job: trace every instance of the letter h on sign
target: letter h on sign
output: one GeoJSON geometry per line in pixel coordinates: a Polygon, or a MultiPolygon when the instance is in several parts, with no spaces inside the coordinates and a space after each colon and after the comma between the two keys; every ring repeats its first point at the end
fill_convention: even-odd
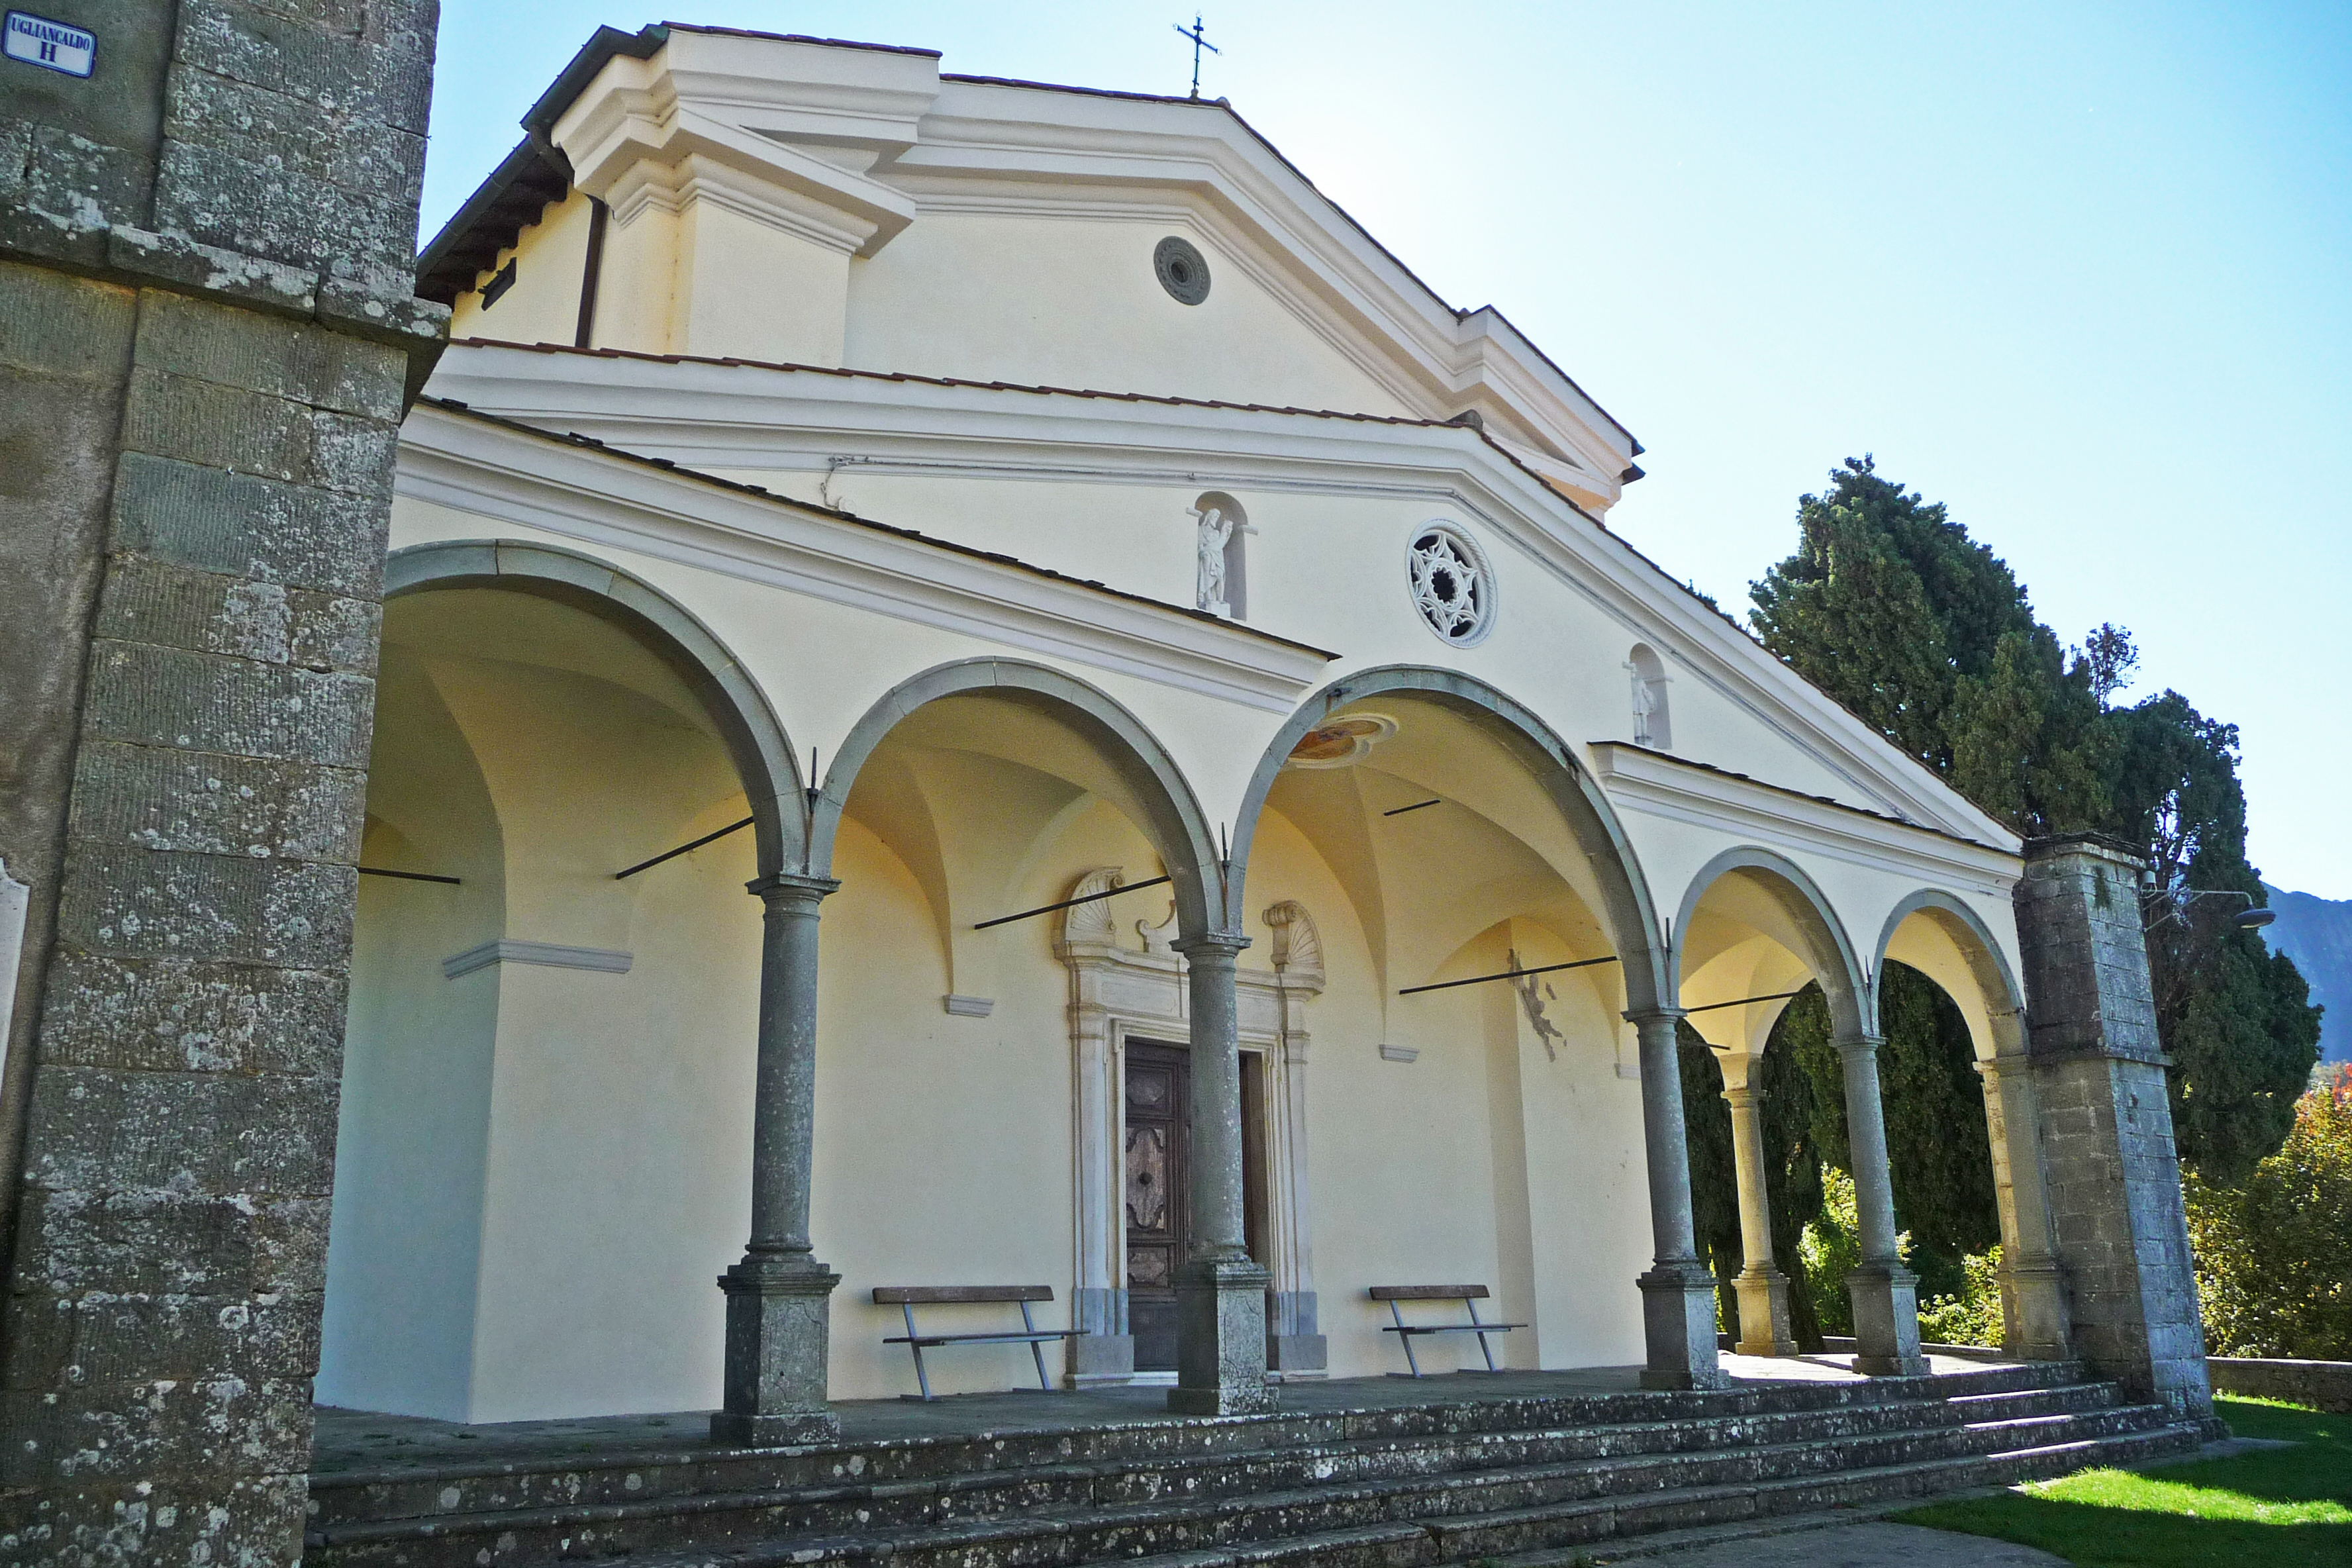
{"type": "Polygon", "coordinates": [[[79,78],[89,78],[94,68],[96,40],[94,34],[79,27],[21,12],[9,11],[0,26],[0,51],[7,58],[79,78]]]}

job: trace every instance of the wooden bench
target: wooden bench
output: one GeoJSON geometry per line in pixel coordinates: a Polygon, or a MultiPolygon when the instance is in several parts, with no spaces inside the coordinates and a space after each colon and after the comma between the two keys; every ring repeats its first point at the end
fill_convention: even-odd
{"type": "Polygon", "coordinates": [[[1487,1335],[1509,1331],[1528,1324],[1481,1321],[1476,1311],[1475,1300],[1490,1298],[1488,1288],[1483,1285],[1444,1285],[1440,1286],[1375,1286],[1369,1289],[1370,1299],[1389,1302],[1394,1324],[1382,1331],[1397,1334],[1405,1352],[1412,1377],[1423,1377],[1412,1345],[1413,1337],[1425,1334],[1475,1333],[1486,1360],[1487,1372],[1499,1372],[1487,1335]],[[1466,1310],[1468,1321],[1443,1323],[1407,1323],[1402,1313],[1400,1303],[1406,1300],[1459,1301],[1466,1310]]]}
{"type": "Polygon", "coordinates": [[[1054,1300],[1051,1286],[877,1287],[871,1295],[875,1303],[901,1305],[908,1332],[903,1336],[887,1337],[883,1342],[907,1344],[912,1353],[922,1401],[933,1400],[923,1360],[923,1350],[964,1344],[1027,1343],[1032,1351],[1042,1389],[1053,1388],[1042,1356],[1042,1344],[1075,1336],[1080,1331],[1040,1329],[1034,1324],[1029,1303],[1054,1300]],[[1023,1321],[1022,1331],[950,1334],[924,1333],[917,1325],[913,1308],[918,1305],[939,1305],[1018,1302],[1023,1321]]]}

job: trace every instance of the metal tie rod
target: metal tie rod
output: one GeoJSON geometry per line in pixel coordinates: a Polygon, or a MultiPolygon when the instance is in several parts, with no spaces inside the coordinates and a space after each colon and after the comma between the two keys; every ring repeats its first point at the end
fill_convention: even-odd
{"type": "Polygon", "coordinates": [[[1163,876],[1149,880],[1118,886],[1103,891],[976,923],[972,929],[982,930],[1109,898],[1121,893],[1150,888],[1172,881],[1172,876],[1163,876]]]}
{"type": "Polygon", "coordinates": [[[614,879],[624,879],[751,826],[756,821],[755,817],[748,816],[742,820],[615,873],[614,879]]]}
{"type": "Polygon", "coordinates": [[[1517,969],[1449,982],[1438,983],[1401,989],[1397,994],[1405,995],[1472,984],[1602,964],[1619,963],[1618,957],[1611,956],[1537,967],[1517,969]]]}
{"type": "Polygon", "coordinates": [[[462,885],[460,878],[373,868],[357,867],[357,874],[449,885],[462,885]]]}
{"type": "Polygon", "coordinates": [[[1382,816],[1391,817],[1442,804],[1442,797],[1430,799],[1384,811],[1382,816]]]}

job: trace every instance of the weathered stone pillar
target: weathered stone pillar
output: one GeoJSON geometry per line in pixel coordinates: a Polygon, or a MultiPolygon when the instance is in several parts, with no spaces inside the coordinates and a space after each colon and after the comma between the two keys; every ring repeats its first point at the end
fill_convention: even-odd
{"type": "Polygon", "coordinates": [[[2040,1118],[2030,1058],[2020,1053],[1978,1062],[1986,1107],[2002,1240],[2002,1265],[1998,1276],[2002,1297],[2005,1351],[2020,1360],[2064,1360],[2073,1355],[2065,1279],[2054,1254],[2046,1183],[2040,1141],[2040,1118]]]}
{"type": "Polygon", "coordinates": [[[723,1407],[711,1417],[711,1434],[717,1441],[769,1446],[825,1441],[839,1436],[839,1422],[826,1405],[829,1296],[840,1278],[814,1259],[809,1226],[814,1103],[819,903],[839,885],[833,879],[785,873],[748,885],[765,903],[754,1110],[751,1237],[745,1257],[718,1281],[727,1299],[723,1407]]]}
{"type": "Polygon", "coordinates": [[[2066,1274],[2073,1345],[2101,1375],[2119,1380],[2137,1400],[2166,1403],[2189,1415],[2210,1415],[2210,1397],[2166,1080],[2147,961],[2138,894],[2143,864],[2123,849],[2088,835],[2032,841],[2014,899],[2029,1002],[2029,1057],[2040,1111],[2055,1249],[2066,1274]]]}
{"type": "Polygon", "coordinates": [[[1846,1279],[1855,1321],[1856,1370],[1874,1375],[1919,1375],[1928,1371],[1920,1345],[1916,1307],[1916,1278],[1900,1260],[1876,1057],[1881,1038],[1855,1034],[1836,1041],[1843,1063],[1850,1157],[1853,1164],[1863,1262],[1846,1279]]]}
{"type": "Polygon", "coordinates": [[[1213,932],[1175,944],[1187,959],[1192,1015],[1190,1065],[1192,1107],[1190,1177],[1192,1258],[1177,1270],[1179,1381],[1168,1396],[1171,1410],[1199,1415],[1245,1414],[1273,1408],[1273,1390],[1268,1384],[1265,1293],[1272,1276],[1246,1252],[1235,966],[1247,939],[1235,933],[1213,932]]]}
{"type": "Polygon", "coordinates": [[[1639,1042],[1645,1150],[1654,1252],[1654,1267],[1637,1279],[1643,1300],[1646,1361],[1640,1381],[1644,1387],[1675,1389],[1710,1388],[1727,1385],[1717,1352],[1716,1278],[1696,1257],[1678,1050],[1679,1008],[1625,1014],[1635,1026],[1639,1042]]]}
{"type": "Polygon", "coordinates": [[[1797,1348],[1790,1327],[1787,1276],[1775,1268],[1763,1138],[1753,1088],[1745,1081],[1727,1087],[1724,1097],[1730,1107],[1743,1246],[1743,1269],[1735,1281],[1741,1333],[1737,1346],[1741,1354],[1765,1356],[1795,1354],[1797,1348]]]}
{"type": "Polygon", "coordinates": [[[0,1563],[292,1563],[301,1552],[357,858],[363,823],[383,568],[399,419],[436,352],[447,312],[415,299],[414,247],[436,26],[432,0],[356,6],[34,6],[95,33],[94,70],[81,79],[13,58],[0,68],[0,423],[6,447],[0,574],[0,859],[28,893],[0,1100],[0,1245],[9,1250],[0,1362],[0,1563]]]}

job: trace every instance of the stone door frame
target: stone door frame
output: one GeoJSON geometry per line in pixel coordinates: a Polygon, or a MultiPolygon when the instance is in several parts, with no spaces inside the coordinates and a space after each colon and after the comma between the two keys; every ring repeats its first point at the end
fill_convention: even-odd
{"type": "MultiPolygon", "coordinates": [[[[1127,1317],[1123,1153],[1125,1134],[1123,1063],[1129,1038],[1182,1046],[1191,1036],[1185,960],[1171,947],[1177,923],[1173,910],[1160,922],[1117,918],[1107,900],[1066,910],[1055,952],[1069,972],[1074,1094],[1074,1289],[1066,1381],[1075,1387],[1117,1384],[1171,1375],[1137,1373],[1127,1317]],[[1139,950],[1118,940],[1122,924],[1138,932],[1139,950]]],[[[1307,1003],[1324,989],[1319,938],[1306,910],[1291,901],[1269,908],[1265,918],[1276,933],[1273,970],[1240,967],[1236,979],[1240,1048],[1260,1058],[1265,1090],[1263,1138],[1266,1160],[1265,1259],[1274,1276],[1268,1330],[1269,1364],[1282,1376],[1321,1375],[1326,1349],[1316,1325],[1306,1152],[1307,1003]]],[[[1081,875],[1066,897],[1077,900],[1113,889],[1126,879],[1122,867],[1101,867],[1081,875]]]]}

